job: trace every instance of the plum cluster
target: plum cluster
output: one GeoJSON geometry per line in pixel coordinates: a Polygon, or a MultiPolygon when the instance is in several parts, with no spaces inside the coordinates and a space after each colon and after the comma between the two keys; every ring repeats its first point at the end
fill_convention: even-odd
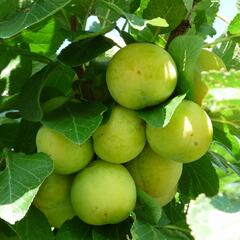
{"type": "MultiPolygon", "coordinates": [[[[100,126],[89,140],[81,145],[72,142],[64,136],[57,132],[44,126],[39,129],[36,139],[38,152],[47,153],[52,159],[54,163],[54,173],[49,176],[42,185],[35,199],[34,203],[46,216],[52,226],[59,227],[67,220],[76,215],[86,223],[94,225],[114,224],[123,221],[134,210],[136,202],[136,186],[152,196],[163,206],[170,202],[175,196],[182,171],[183,164],[198,160],[206,153],[212,140],[212,126],[211,121],[206,112],[200,106],[202,95],[197,95],[196,86],[201,86],[205,90],[204,85],[198,77],[190,85],[191,100],[183,100],[176,109],[168,125],[162,128],[153,127],[138,117],[137,110],[157,105],[173,97],[177,84],[177,69],[173,60],[167,51],[156,45],[144,43],[135,43],[127,46],[116,53],[108,65],[107,69],[106,80],[109,92],[116,103],[112,109],[109,119],[100,126]]],[[[207,53],[213,61],[217,62],[220,68],[225,66],[210,52],[203,50],[199,58],[197,72],[217,68],[215,63],[213,67],[209,65],[205,66],[202,59],[207,53]]]]}

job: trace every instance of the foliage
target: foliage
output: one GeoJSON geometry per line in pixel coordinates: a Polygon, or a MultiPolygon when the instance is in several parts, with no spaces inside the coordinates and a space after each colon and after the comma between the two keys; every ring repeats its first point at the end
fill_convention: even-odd
{"type": "MultiPolygon", "coordinates": [[[[216,32],[213,26],[220,4],[220,0],[162,0],[114,0],[110,1],[100,0],[1,0],[0,5],[0,181],[0,239],[44,240],[66,240],[70,239],[99,240],[132,239],[136,240],[183,239],[210,240],[214,239],[231,240],[239,239],[239,215],[240,137],[240,15],[239,12],[228,26],[227,32],[210,43],[205,42],[208,36],[214,36],[216,32]],[[201,77],[208,87],[209,91],[203,102],[203,107],[211,118],[214,130],[213,142],[207,154],[197,161],[185,165],[175,199],[162,209],[154,198],[138,189],[137,206],[128,219],[118,224],[103,226],[90,226],[76,217],[64,223],[60,229],[52,230],[43,214],[31,204],[45,178],[54,170],[51,158],[45,154],[36,152],[35,138],[39,127],[43,124],[59,132],[73,142],[80,144],[88,140],[99,126],[107,120],[114,104],[106,89],[105,76],[106,68],[94,69],[94,62],[108,62],[117,49],[132,42],[149,42],[163,47],[170,53],[176,64],[178,72],[177,90],[173,94],[170,99],[157,106],[138,111],[138,116],[154,127],[165,127],[169,122],[175,110],[184,98],[188,99],[190,84],[194,77],[196,61],[203,47],[210,47],[224,62],[228,71],[217,71],[203,72],[201,77]],[[122,42],[111,39],[108,34],[113,30],[122,37],[122,42]]],[[[240,4],[237,0],[238,9],[240,4]]]]}

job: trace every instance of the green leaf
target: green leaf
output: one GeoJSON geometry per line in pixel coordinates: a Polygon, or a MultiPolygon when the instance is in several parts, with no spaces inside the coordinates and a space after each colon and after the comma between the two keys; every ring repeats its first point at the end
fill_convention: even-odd
{"type": "Polygon", "coordinates": [[[83,222],[77,217],[76,217],[71,220],[66,221],[58,231],[55,239],[58,240],[93,240],[91,230],[91,226],[83,222]]]}
{"type": "MultiPolygon", "coordinates": [[[[9,95],[12,95],[20,92],[25,83],[30,77],[32,73],[32,62],[31,58],[28,57],[23,55],[19,55],[21,56],[18,56],[19,60],[18,63],[15,68],[11,71],[9,78],[9,84],[8,89],[9,95]]],[[[29,52],[29,47],[27,44],[23,43],[19,46],[23,49],[29,52]]]]}
{"type": "Polygon", "coordinates": [[[162,213],[162,209],[158,201],[143,191],[139,189],[137,189],[137,203],[136,207],[134,211],[138,219],[143,220],[141,221],[147,222],[153,225],[157,225],[160,220],[162,213]]]}
{"type": "Polygon", "coordinates": [[[18,0],[1,0],[0,3],[0,10],[1,8],[0,15],[0,21],[7,18],[7,17],[13,15],[11,14],[15,13],[18,7],[18,0]]]}
{"type": "Polygon", "coordinates": [[[177,37],[170,43],[168,51],[171,55],[173,58],[177,66],[178,72],[178,80],[176,90],[178,94],[183,94],[187,93],[186,99],[190,99],[191,100],[195,94],[194,81],[194,76],[196,69],[196,63],[203,45],[203,39],[197,36],[188,36],[184,35],[182,36],[177,37]]]}
{"type": "Polygon", "coordinates": [[[18,135],[19,129],[19,124],[16,122],[12,122],[10,123],[0,124],[0,150],[4,149],[5,148],[13,148],[15,146],[15,142],[18,135]]]}
{"type": "Polygon", "coordinates": [[[61,31],[61,27],[60,26],[54,18],[50,18],[49,20],[42,22],[41,22],[36,26],[35,24],[34,28],[30,29],[27,30],[22,32],[21,36],[23,39],[23,41],[28,43],[32,52],[33,52],[45,55],[50,57],[54,57],[56,56],[56,52],[63,42],[64,40],[64,36],[61,31]]]}
{"type": "Polygon", "coordinates": [[[36,153],[36,135],[38,130],[40,126],[40,123],[38,122],[31,122],[24,119],[21,119],[20,123],[19,124],[19,128],[18,135],[16,139],[14,149],[18,152],[23,152],[27,154],[33,154],[35,151],[36,153]]]}
{"type": "Polygon", "coordinates": [[[44,68],[35,74],[28,80],[24,86],[20,96],[19,109],[22,115],[26,120],[33,121],[39,121],[42,119],[43,115],[42,109],[40,103],[40,97],[42,90],[48,79],[48,77],[50,73],[56,66],[57,65],[49,65],[44,68]]]}
{"type": "Polygon", "coordinates": [[[202,194],[195,200],[190,202],[187,217],[187,221],[192,231],[192,235],[194,236],[196,240],[200,239],[209,240],[215,239],[228,240],[237,240],[240,235],[240,230],[239,226],[240,218],[240,198],[236,199],[231,199],[225,196],[216,196],[212,198],[208,198],[202,194]]]}
{"type": "Polygon", "coordinates": [[[4,170],[0,172],[0,217],[9,223],[13,224],[17,221],[21,220],[25,215],[37,192],[39,186],[44,180],[53,170],[53,164],[51,159],[46,155],[42,153],[38,153],[31,155],[26,155],[22,153],[16,153],[9,151],[5,151],[2,158],[6,161],[6,166],[4,170]]]}
{"type": "Polygon", "coordinates": [[[229,26],[228,25],[228,30],[230,34],[235,35],[239,35],[240,33],[240,14],[237,14],[231,22],[229,26]]]}
{"type": "Polygon", "coordinates": [[[51,240],[55,239],[50,226],[46,218],[37,208],[33,207],[31,207],[25,217],[25,218],[18,222],[14,225],[12,227],[16,232],[21,239],[28,240],[51,240]]]}
{"type": "Polygon", "coordinates": [[[19,100],[19,95],[18,93],[10,96],[0,96],[0,112],[3,112],[11,109],[15,109],[18,108],[19,100]]]}
{"type": "Polygon", "coordinates": [[[180,197],[187,200],[196,198],[200,193],[204,193],[208,196],[213,196],[217,194],[218,193],[219,185],[219,180],[215,170],[211,162],[211,156],[208,152],[200,159],[191,163],[185,164],[183,166],[183,170],[182,175],[179,182],[180,197]]]}
{"type": "Polygon", "coordinates": [[[116,44],[110,39],[100,35],[96,37],[82,40],[81,41],[72,43],[64,49],[62,51],[58,57],[60,61],[61,61],[65,64],[72,66],[77,66],[90,61],[111,48],[116,44]]]}
{"type": "Polygon", "coordinates": [[[232,40],[222,42],[220,46],[219,47],[215,47],[213,50],[224,62],[228,70],[232,69],[240,70],[240,48],[238,44],[237,39],[230,39],[232,40]]]}
{"type": "Polygon", "coordinates": [[[213,37],[216,33],[215,29],[213,28],[213,24],[216,16],[219,9],[220,4],[220,0],[200,0],[196,5],[193,12],[192,13],[191,21],[192,25],[192,30],[194,34],[198,34],[204,38],[209,35],[213,37]]]}
{"type": "Polygon", "coordinates": [[[119,239],[119,240],[123,239],[127,239],[127,235],[129,238],[130,233],[130,229],[132,224],[132,221],[128,221],[128,219],[118,224],[115,224],[103,226],[97,226],[93,227],[92,232],[93,240],[114,240],[119,239]]]}
{"type": "Polygon", "coordinates": [[[0,22],[0,38],[8,38],[13,36],[17,34],[28,27],[43,20],[52,15],[68,4],[71,0],[41,0],[39,1],[34,1],[29,7],[21,9],[20,10],[16,12],[16,14],[9,19],[5,21],[0,22]]]}
{"type": "Polygon", "coordinates": [[[75,71],[70,67],[62,64],[58,64],[51,72],[50,71],[47,77],[47,81],[45,85],[45,87],[52,87],[58,90],[64,95],[68,95],[71,93],[73,81],[75,75],[75,71]]]}
{"type": "Polygon", "coordinates": [[[150,0],[148,5],[146,9],[143,12],[143,17],[146,19],[153,19],[159,17],[166,20],[166,21],[169,25],[169,27],[164,29],[163,31],[165,32],[169,32],[177,27],[185,17],[187,13],[187,10],[185,4],[182,0],[162,0],[160,5],[158,0],[150,0]]]}
{"type": "Polygon", "coordinates": [[[184,95],[178,96],[175,97],[166,103],[160,105],[146,110],[142,110],[138,111],[138,116],[141,118],[153,127],[157,128],[160,127],[164,128],[170,122],[171,118],[179,104],[182,102],[186,95],[185,93],[184,95]]]}
{"type": "Polygon", "coordinates": [[[98,102],[84,102],[82,103],[68,103],[57,109],[51,112],[44,117],[42,121],[43,125],[44,125],[61,133],[66,137],[75,143],[81,144],[88,140],[96,129],[98,128],[101,123],[103,119],[102,114],[108,109],[104,105],[98,102]]]}
{"type": "Polygon", "coordinates": [[[193,2],[195,1],[191,0],[182,0],[187,10],[190,11],[191,10],[193,6],[193,2]]]}
{"type": "Polygon", "coordinates": [[[164,227],[160,227],[152,225],[143,221],[139,220],[133,215],[134,219],[134,221],[133,225],[131,229],[131,233],[134,240],[162,240],[160,239],[166,240],[164,239],[171,240],[180,240],[178,239],[185,240],[191,240],[188,236],[181,232],[175,229],[175,226],[170,226],[173,228],[167,229],[168,226],[164,227]]]}

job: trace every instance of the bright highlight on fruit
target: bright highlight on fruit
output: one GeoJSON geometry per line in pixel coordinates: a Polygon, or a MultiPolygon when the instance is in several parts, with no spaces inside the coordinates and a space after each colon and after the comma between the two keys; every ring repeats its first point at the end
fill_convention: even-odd
{"type": "Polygon", "coordinates": [[[92,145],[91,140],[89,140],[83,144],[76,144],[72,142],[61,134],[49,128],[43,126],[39,130],[36,137],[36,143],[38,152],[43,152],[49,155],[52,159],[54,163],[54,172],[61,174],[70,174],[78,171],[84,167],[89,163],[92,158],[94,153],[92,145]]]}
{"type": "Polygon", "coordinates": [[[138,156],[133,160],[127,163],[126,166],[130,172],[136,184],[136,186],[140,188],[147,193],[156,199],[157,199],[161,206],[164,206],[172,200],[176,194],[178,181],[179,181],[182,171],[182,163],[178,163],[178,162],[167,159],[162,158],[152,151],[150,147],[147,145],[139,156],[138,156]]]}
{"type": "Polygon", "coordinates": [[[141,109],[150,106],[156,105],[164,101],[171,95],[175,88],[177,81],[177,73],[175,64],[169,53],[162,48],[153,44],[145,43],[134,43],[123,48],[114,55],[108,66],[106,78],[108,88],[114,100],[123,106],[132,109],[141,109]]]}
{"type": "Polygon", "coordinates": [[[97,155],[102,159],[109,162],[116,163],[123,163],[131,160],[137,156],[143,149],[146,141],[145,134],[145,123],[138,117],[136,112],[120,106],[118,105],[113,108],[109,120],[104,125],[100,126],[97,130],[93,135],[93,139],[94,149],[97,155]]]}
{"type": "Polygon", "coordinates": [[[162,128],[155,128],[147,124],[146,133],[148,142],[151,148],[159,155],[164,158],[169,159],[180,162],[185,163],[191,162],[197,160],[203,156],[207,151],[209,147],[212,140],[213,130],[211,121],[206,112],[197,104],[191,101],[183,100],[175,111],[169,123],[166,127],[162,128]]]}
{"type": "Polygon", "coordinates": [[[134,209],[136,201],[136,189],[135,184],[129,172],[123,165],[108,163],[101,160],[95,160],[84,169],[78,173],[73,182],[71,193],[71,197],[73,208],[80,219],[89,224],[96,225],[101,225],[118,223],[126,219],[134,209]]]}

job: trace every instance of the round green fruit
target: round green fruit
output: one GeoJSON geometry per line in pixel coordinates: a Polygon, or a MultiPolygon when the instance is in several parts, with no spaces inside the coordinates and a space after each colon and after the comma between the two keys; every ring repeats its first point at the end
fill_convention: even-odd
{"type": "Polygon", "coordinates": [[[143,121],[138,117],[135,111],[122,107],[118,105],[113,108],[109,119],[104,125],[100,126],[97,130],[93,135],[93,141],[94,149],[97,155],[102,159],[109,162],[116,163],[123,163],[131,160],[137,156],[143,149],[146,141],[145,134],[145,125],[143,121]]]}
{"type": "Polygon", "coordinates": [[[36,143],[38,152],[43,152],[49,155],[52,159],[54,163],[54,172],[61,174],[70,174],[78,171],[84,167],[89,163],[92,158],[94,154],[92,144],[90,140],[82,144],[76,144],[71,141],[65,137],[61,134],[49,128],[43,126],[39,130],[36,137],[36,143]]]}
{"type": "Polygon", "coordinates": [[[226,67],[224,63],[220,57],[213,52],[207,49],[202,49],[200,53],[199,57],[196,64],[200,71],[220,70],[226,70],[226,67]]]}
{"type": "Polygon", "coordinates": [[[182,171],[182,165],[184,164],[178,162],[163,158],[158,155],[152,151],[148,144],[144,149],[142,153],[133,160],[127,163],[126,165],[136,184],[136,186],[140,188],[153,197],[158,200],[162,207],[173,199],[177,190],[177,185],[181,175],[182,171]]]}
{"type": "Polygon", "coordinates": [[[166,127],[162,128],[155,128],[148,124],[146,129],[147,139],[149,143],[151,148],[159,155],[164,158],[173,160],[185,163],[191,162],[196,160],[203,156],[207,151],[209,147],[212,140],[213,130],[211,121],[206,112],[197,104],[191,101],[183,100],[179,105],[175,111],[169,123],[166,127]]]}
{"type": "Polygon", "coordinates": [[[192,85],[192,89],[190,89],[190,95],[191,95],[190,99],[200,105],[202,105],[203,98],[204,98],[208,91],[208,88],[206,84],[202,81],[201,76],[201,72],[206,71],[215,70],[217,71],[222,70],[226,70],[226,67],[224,63],[221,58],[214,53],[209,50],[205,49],[202,49],[201,51],[198,59],[196,65],[194,80],[192,85]]]}
{"type": "Polygon", "coordinates": [[[88,166],[78,173],[73,182],[71,192],[71,199],[74,210],[81,220],[89,224],[96,225],[114,224],[125,220],[134,209],[136,201],[136,189],[134,181],[126,168],[121,165],[105,162],[101,160],[96,160],[89,164],[88,166]]]}
{"type": "Polygon", "coordinates": [[[53,173],[44,181],[39,190],[35,198],[33,203],[38,209],[44,213],[48,220],[51,226],[59,228],[65,221],[71,219],[75,214],[71,204],[70,195],[71,186],[72,180],[72,176],[61,175],[53,173]]]}
{"type": "Polygon", "coordinates": [[[159,46],[147,43],[135,43],[127,46],[118,51],[110,61],[107,70],[106,81],[107,79],[107,85],[111,95],[120,105],[132,109],[141,109],[150,106],[156,105],[164,101],[171,95],[175,88],[177,81],[177,73],[175,64],[169,53],[159,46]]]}

